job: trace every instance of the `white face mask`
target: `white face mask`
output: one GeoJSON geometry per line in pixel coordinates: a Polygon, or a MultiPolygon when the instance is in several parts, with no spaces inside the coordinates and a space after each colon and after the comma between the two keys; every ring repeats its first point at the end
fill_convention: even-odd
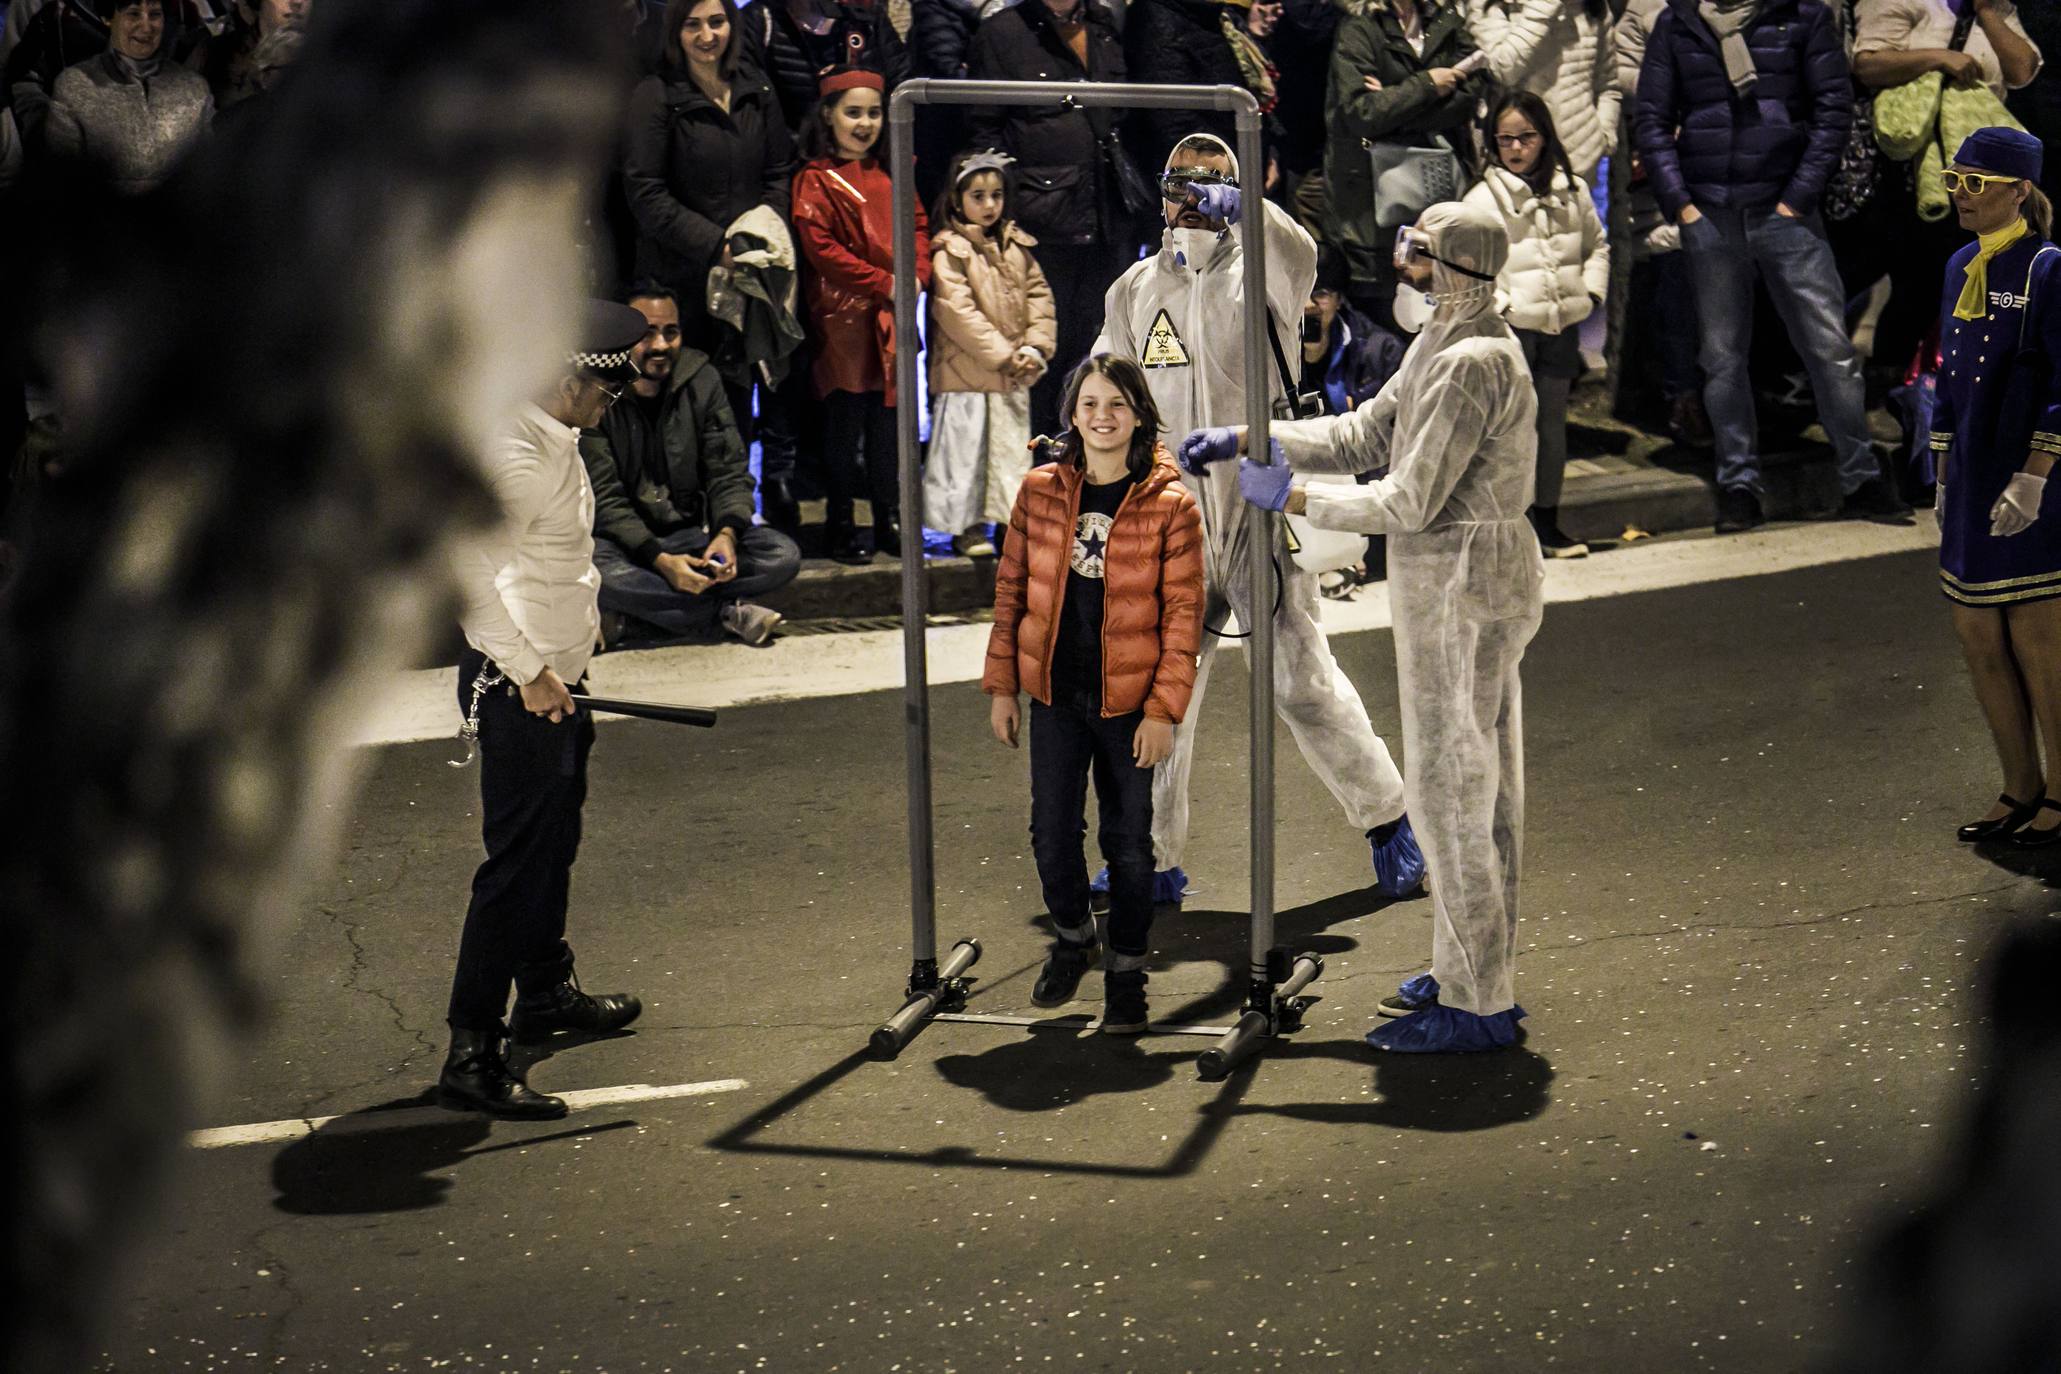
{"type": "Polygon", "coordinates": [[[1168,228],[1165,232],[1165,246],[1175,253],[1179,264],[1192,271],[1200,272],[1207,264],[1219,241],[1219,234],[1213,230],[1197,228],[1168,228]]]}
{"type": "Polygon", "coordinates": [[[1407,282],[1398,282],[1393,305],[1393,314],[1398,328],[1409,334],[1418,334],[1433,316],[1436,306],[1434,299],[1419,288],[1407,282]]]}

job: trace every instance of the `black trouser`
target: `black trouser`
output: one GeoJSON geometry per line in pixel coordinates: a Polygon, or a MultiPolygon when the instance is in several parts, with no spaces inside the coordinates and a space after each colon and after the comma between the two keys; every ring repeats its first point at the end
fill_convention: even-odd
{"type": "Polygon", "coordinates": [[[1031,389],[1032,432],[1055,436],[1069,426],[1070,417],[1059,416],[1066,376],[1089,352],[1102,329],[1107,290],[1136,257],[1134,245],[1039,243],[1035,257],[1052,290],[1056,315],[1056,350],[1046,374],[1031,389]]]}
{"type": "Polygon", "coordinates": [[[1052,707],[1034,700],[1030,703],[1029,742],[1032,779],[1031,840],[1047,909],[1057,924],[1078,931],[1090,921],[1089,879],[1084,856],[1086,790],[1092,772],[1100,813],[1099,844],[1110,873],[1109,947],[1117,954],[1141,958],[1148,953],[1153,908],[1152,769],[1138,767],[1132,755],[1133,739],[1144,718],[1142,711],[1107,719],[1092,696],[1056,693],[1052,707]]]}
{"type": "MultiPolygon", "coordinates": [[[[564,939],[571,871],[579,845],[588,758],[595,728],[587,710],[556,724],[527,712],[513,683],[490,687],[480,702],[478,751],[486,860],[477,870],[461,939],[448,1014],[451,1027],[472,1030],[500,1029],[512,981],[519,994],[545,991],[570,977],[574,955],[564,939]]],[[[459,661],[458,692],[461,711],[470,707],[473,679],[487,664],[482,654],[468,648],[459,661]]]]}
{"type": "Polygon", "coordinates": [[[865,494],[870,501],[876,526],[899,516],[899,470],[896,409],[887,406],[882,392],[833,391],[824,401],[825,427],[824,459],[830,500],[829,516],[832,522],[851,520],[853,499],[865,494]]]}

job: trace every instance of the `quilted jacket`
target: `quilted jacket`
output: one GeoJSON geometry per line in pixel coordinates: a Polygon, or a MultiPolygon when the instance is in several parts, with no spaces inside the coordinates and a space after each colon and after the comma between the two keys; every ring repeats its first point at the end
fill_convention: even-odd
{"type": "MultiPolygon", "coordinates": [[[[1198,504],[1182,482],[1169,454],[1162,447],[1149,474],[1132,488],[1113,519],[1104,563],[1103,716],[1116,717],[1141,709],[1151,718],[1179,724],[1192,695],[1200,646],[1204,583],[1202,531],[1198,504]]],[[[981,688],[990,695],[1012,695],[1021,689],[1048,705],[1052,696],[1051,667],[1058,636],[1084,473],[1073,464],[1055,463],[1032,468],[1018,494],[996,579],[995,612],[981,688]]]]}
{"type": "Polygon", "coordinates": [[[1768,0],[1744,31],[1758,74],[1751,99],[1737,97],[1727,75],[1717,36],[1699,14],[1697,0],[1671,0],[1650,31],[1636,104],[1635,139],[1663,212],[1674,221],[1690,203],[1704,210],[1729,205],[1768,210],[1780,201],[1803,216],[1815,212],[1829,176],[1839,162],[1852,118],[1852,82],[1832,13],[1814,0],[1768,0]]]}
{"type": "Polygon", "coordinates": [[[1614,151],[1618,130],[1621,97],[1614,82],[1615,62],[1610,19],[1593,19],[1577,0],[1469,0],[1468,23],[1497,78],[1503,85],[1531,90],[1544,98],[1576,174],[1593,183],[1600,160],[1614,151]]]}
{"type": "Polygon", "coordinates": [[[1501,167],[1491,167],[1463,199],[1502,221],[1510,242],[1509,256],[1496,278],[1497,305],[1511,327],[1558,335],[1587,318],[1606,292],[1610,276],[1609,246],[1587,185],[1578,176],[1571,185],[1563,172],[1554,171],[1551,191],[1541,198],[1525,180],[1501,167]]]}
{"type": "Polygon", "coordinates": [[[1000,244],[968,225],[942,230],[933,237],[932,306],[937,329],[930,336],[931,393],[1009,391],[1002,371],[1022,346],[1034,347],[1049,362],[1056,350],[1056,311],[1051,287],[1028,249],[1037,241],[1005,221],[1000,244]]]}

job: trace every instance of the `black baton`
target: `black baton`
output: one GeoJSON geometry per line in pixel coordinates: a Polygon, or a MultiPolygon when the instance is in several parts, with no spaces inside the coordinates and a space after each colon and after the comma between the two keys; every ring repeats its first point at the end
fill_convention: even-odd
{"type": "Polygon", "coordinates": [[[717,712],[711,709],[669,704],[576,695],[573,699],[576,704],[595,710],[621,715],[708,728],[716,726],[717,712]]]}

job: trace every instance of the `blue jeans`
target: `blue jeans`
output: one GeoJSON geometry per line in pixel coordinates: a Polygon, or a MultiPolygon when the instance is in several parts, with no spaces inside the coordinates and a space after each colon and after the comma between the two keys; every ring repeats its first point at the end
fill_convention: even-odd
{"type": "Polygon", "coordinates": [[[1744,488],[1761,493],[1755,406],[1749,378],[1755,271],[1759,272],[1810,378],[1821,420],[1834,448],[1842,491],[1849,493],[1880,474],[1866,422],[1864,384],[1859,358],[1845,330],[1843,289],[1823,226],[1816,214],[1793,220],[1767,208],[1716,207],[1681,230],[1695,292],[1706,407],[1717,439],[1717,484],[1722,489],[1744,488]]]}
{"type": "MultiPolygon", "coordinates": [[[[783,533],[756,525],[738,533],[739,574],[736,578],[695,595],[677,591],[657,571],[637,566],[612,539],[596,537],[593,560],[602,580],[598,599],[601,609],[623,614],[673,634],[692,635],[713,631],[723,604],[748,599],[788,584],[798,575],[801,559],[797,545],[783,533]]],[[[700,557],[712,538],[706,530],[688,527],[659,540],[663,552],[700,557]]]]}

